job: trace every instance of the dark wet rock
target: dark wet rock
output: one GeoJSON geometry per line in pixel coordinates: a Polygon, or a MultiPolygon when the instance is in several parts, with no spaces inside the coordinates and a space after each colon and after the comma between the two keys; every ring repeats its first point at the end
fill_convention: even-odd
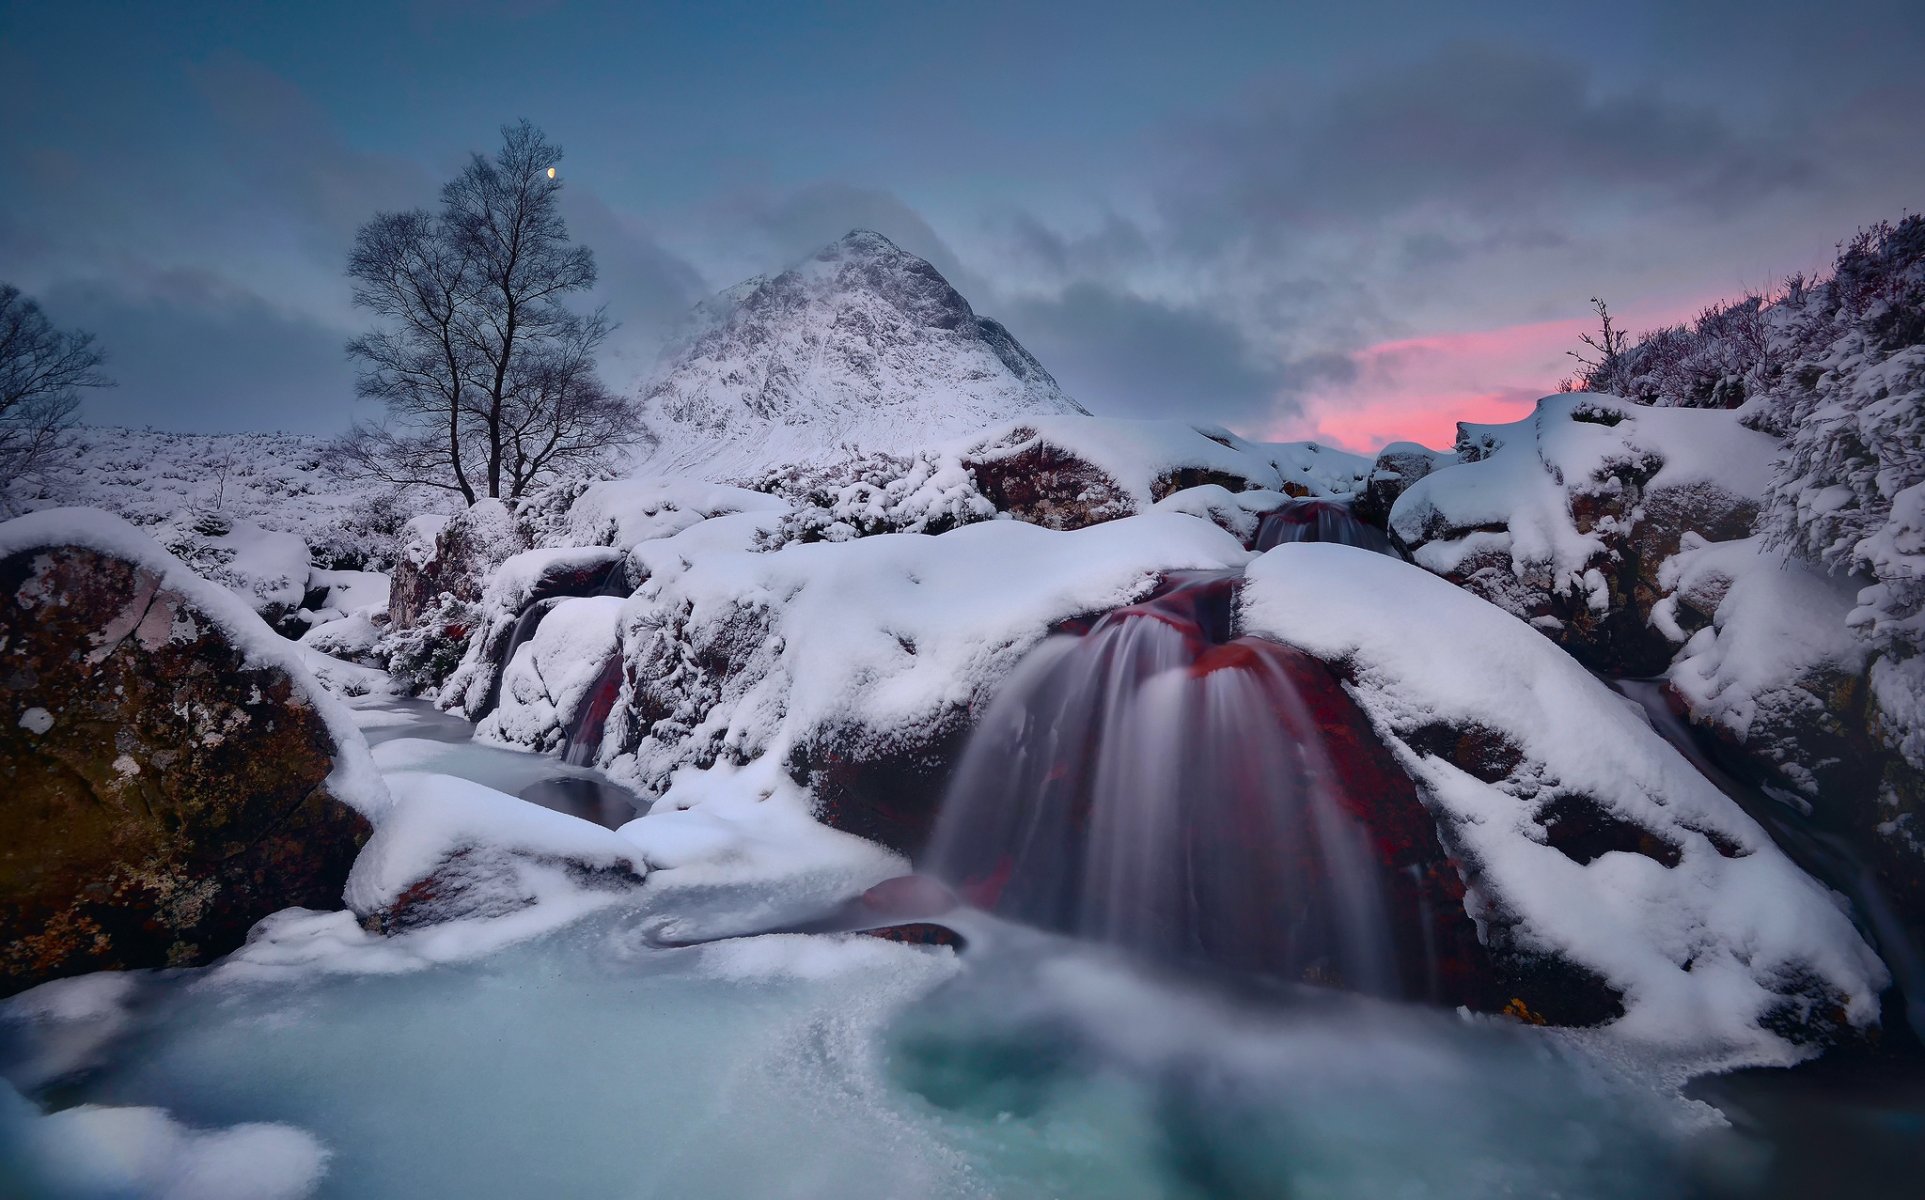
{"type": "Polygon", "coordinates": [[[1391,509],[1404,492],[1439,466],[1439,455],[1425,448],[1408,443],[1394,443],[1380,452],[1373,464],[1363,489],[1353,500],[1353,509],[1359,518],[1380,528],[1387,526],[1391,509]]]}
{"type": "Polygon", "coordinates": [[[397,892],[386,904],[358,914],[363,927],[376,934],[391,935],[451,921],[498,918],[529,908],[539,902],[538,890],[524,875],[530,868],[561,873],[575,889],[618,893],[642,886],[646,876],[639,862],[590,863],[568,857],[497,846],[465,846],[447,853],[428,874],[397,892]]]}
{"type": "Polygon", "coordinates": [[[318,685],[248,652],[249,639],[275,637],[252,613],[212,612],[166,582],[162,568],[80,546],[55,544],[0,557],[0,902],[9,914],[3,950],[7,991],[93,970],[195,965],[237,948],[255,921],[286,906],[337,908],[349,868],[370,830],[365,818],[330,791],[329,777],[342,750],[312,698],[318,685]]]}
{"type": "Polygon", "coordinates": [[[790,777],[809,789],[816,802],[816,817],[828,825],[911,855],[921,852],[936,819],[951,773],[969,733],[966,723],[960,719],[914,736],[879,736],[870,731],[851,728],[825,728],[792,751],[788,766],[790,777]]]}

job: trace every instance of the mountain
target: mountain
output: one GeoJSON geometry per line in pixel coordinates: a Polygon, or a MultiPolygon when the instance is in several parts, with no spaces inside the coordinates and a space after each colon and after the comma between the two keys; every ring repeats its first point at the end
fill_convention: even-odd
{"type": "Polygon", "coordinates": [[[637,466],[643,471],[732,479],[754,475],[765,467],[837,457],[844,444],[866,450],[911,451],[1015,417],[1085,412],[1001,324],[978,314],[934,267],[874,232],[858,230],[780,274],[746,280],[698,306],[692,330],[668,350],[640,397],[651,439],[637,466]]]}

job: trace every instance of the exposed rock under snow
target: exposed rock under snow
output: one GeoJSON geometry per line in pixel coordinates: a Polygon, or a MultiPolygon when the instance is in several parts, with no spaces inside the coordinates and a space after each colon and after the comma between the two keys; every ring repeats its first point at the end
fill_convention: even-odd
{"type": "Polygon", "coordinates": [[[1797,1056],[1780,1032],[1875,1022],[1885,970],[1853,926],[1842,901],[1797,869],[1757,825],[1649,728],[1640,715],[1564,653],[1490,604],[1391,558],[1330,544],[1280,546],[1251,565],[1242,612],[1249,629],[1307,650],[1346,671],[1352,692],[1382,736],[1393,740],[1467,869],[1474,915],[1499,947],[1553,954],[1596,974],[1622,993],[1625,1014],[1612,1028],[1634,1040],[1729,1053],[1736,1060],[1784,1062],[1797,1056]],[[1566,821],[1625,834],[1597,845],[1573,845],[1559,826],[1566,821]]]}

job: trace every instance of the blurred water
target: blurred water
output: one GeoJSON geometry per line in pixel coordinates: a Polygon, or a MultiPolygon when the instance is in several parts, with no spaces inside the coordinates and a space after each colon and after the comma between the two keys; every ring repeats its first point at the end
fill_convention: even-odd
{"type": "MultiPolygon", "coordinates": [[[[382,976],[295,970],[282,979],[241,980],[198,971],[147,979],[121,1032],[65,1077],[25,1081],[63,1103],[158,1104],[196,1126],[277,1120],[313,1132],[334,1154],[320,1196],[821,1197],[1662,1196],[1683,1194],[1674,1113],[1529,1031],[1331,994],[1242,996],[1134,969],[1094,949],[998,925],[964,966],[950,953],[852,936],[775,935],[666,950],[644,936],[649,912],[608,913],[473,964],[382,976]]],[[[7,1022],[5,1063],[15,1071],[47,1027],[7,1022]]]]}

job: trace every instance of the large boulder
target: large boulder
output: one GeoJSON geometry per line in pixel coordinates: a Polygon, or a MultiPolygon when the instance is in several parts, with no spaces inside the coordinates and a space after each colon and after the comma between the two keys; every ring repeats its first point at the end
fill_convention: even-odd
{"type": "Polygon", "coordinates": [[[1418,481],[1434,471],[1455,461],[1453,454],[1434,451],[1413,442],[1395,442],[1383,448],[1373,463],[1361,491],[1353,499],[1353,509],[1360,518],[1380,527],[1387,525],[1390,513],[1397,500],[1418,481]]]}
{"type": "Polygon", "coordinates": [[[1358,486],[1368,466],[1362,458],[1309,443],[1268,444],[1249,442],[1225,430],[1166,421],[1057,417],[1016,422],[991,431],[953,450],[993,509],[1023,521],[1056,529],[1074,529],[1139,513],[1185,489],[1214,486],[1237,492],[1265,489],[1297,497],[1347,495],[1358,486]]]}
{"type": "Polygon", "coordinates": [[[395,567],[388,608],[395,627],[405,629],[416,625],[444,593],[463,603],[479,602],[488,576],[506,559],[530,547],[527,537],[506,505],[496,499],[483,499],[450,519],[438,517],[418,518],[411,525],[412,536],[395,567]]]}
{"type": "Polygon", "coordinates": [[[386,795],[359,731],[302,666],[297,652],[229,591],[196,576],[157,544],[118,518],[94,510],[62,509],[33,514],[0,526],[0,902],[10,915],[1,951],[7,993],[56,977],[103,969],[193,965],[234,949],[260,917],[287,906],[336,908],[351,865],[386,795]]]}
{"type": "MultiPolygon", "coordinates": [[[[1564,395],[1543,398],[1533,416],[1512,425],[1461,428],[1458,464],[1432,471],[1406,489],[1391,508],[1390,529],[1420,564],[1527,621],[1592,668],[1621,676],[1648,676],[1665,671],[1683,638],[1655,615],[1676,589],[1665,570],[1689,536],[1706,543],[1748,537],[1771,472],[1774,439],[1741,427],[1733,414],[1706,410],[1648,409],[1608,396],[1564,395]]],[[[1693,620],[1688,608],[1675,617],[1693,620]]]]}
{"type": "Polygon", "coordinates": [[[1674,1049],[1692,1047],[1728,1061],[1789,1062],[1802,1053],[1792,1044],[1856,1037],[1875,1026],[1887,974],[1835,895],[1798,869],[1762,827],[1658,736],[1636,709],[1562,652],[1492,605],[1394,559],[1338,545],[1304,543],[1278,547],[1251,565],[1243,592],[1242,628],[1301,648],[1340,671],[1352,696],[1416,782],[1450,853],[1463,866],[1467,908],[1512,990],[1504,1008],[1523,1018],[1570,1024],[1606,1020],[1624,1037],[1674,1049]]]}

